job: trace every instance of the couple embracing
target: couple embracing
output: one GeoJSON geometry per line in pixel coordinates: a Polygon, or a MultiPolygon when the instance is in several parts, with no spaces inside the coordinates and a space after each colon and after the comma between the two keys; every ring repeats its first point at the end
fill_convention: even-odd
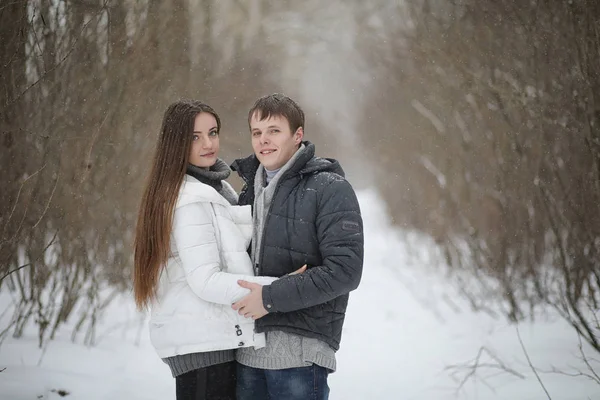
{"type": "Polygon", "coordinates": [[[152,344],[175,378],[177,399],[240,400],[323,400],[329,397],[328,375],[336,370],[336,352],[339,348],[349,292],[357,288],[361,277],[363,261],[363,227],[358,201],[338,161],[315,157],[315,146],[304,139],[304,113],[297,103],[284,95],[274,94],[258,99],[247,115],[254,155],[237,160],[230,166],[218,157],[221,122],[217,113],[209,106],[198,101],[179,101],[169,106],[165,113],[155,154],[140,207],[136,231],[134,257],[134,294],[138,307],[151,309],[150,334],[152,344]],[[226,181],[233,168],[245,183],[239,196],[226,181]]]}

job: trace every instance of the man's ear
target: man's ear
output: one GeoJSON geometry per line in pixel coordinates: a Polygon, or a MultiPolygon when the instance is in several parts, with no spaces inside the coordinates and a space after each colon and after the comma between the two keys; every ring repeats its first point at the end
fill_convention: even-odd
{"type": "Polygon", "coordinates": [[[303,131],[303,127],[299,127],[296,131],[294,135],[295,142],[299,145],[302,142],[304,133],[303,131]]]}

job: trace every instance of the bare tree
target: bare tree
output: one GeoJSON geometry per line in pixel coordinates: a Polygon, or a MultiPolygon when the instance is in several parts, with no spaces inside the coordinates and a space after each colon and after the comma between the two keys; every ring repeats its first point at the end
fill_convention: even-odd
{"type": "Polygon", "coordinates": [[[597,315],[600,297],[599,196],[597,95],[600,76],[598,25],[600,21],[600,7],[593,1],[572,2],[452,1],[434,3],[425,0],[386,8],[384,14],[373,9],[364,25],[363,45],[372,65],[383,77],[375,82],[362,126],[390,133],[375,141],[374,150],[381,155],[381,187],[398,224],[428,232],[441,244],[458,284],[475,308],[500,308],[512,322],[533,316],[538,306],[555,308],[596,351],[600,351],[597,315]]]}
{"type": "Polygon", "coordinates": [[[225,118],[225,150],[233,153],[243,138],[228,122],[235,116],[240,127],[245,119],[240,117],[264,87],[262,63],[251,51],[253,40],[260,40],[260,32],[256,28],[248,38],[247,26],[239,23],[249,17],[254,27],[259,26],[261,0],[250,3],[205,1],[201,3],[170,0],[127,1],[101,0],[63,0],[57,1],[23,0],[0,5],[0,114],[2,186],[0,197],[0,290],[11,293],[13,302],[6,311],[11,318],[7,325],[0,328],[0,339],[9,334],[19,337],[32,324],[37,325],[40,345],[50,338],[69,320],[74,322],[73,340],[82,334],[85,342],[94,342],[94,325],[112,298],[130,287],[131,241],[141,189],[153,151],[163,112],[167,104],[180,97],[199,98],[214,105],[225,118]],[[225,21],[229,30],[223,33],[237,38],[232,49],[220,48],[219,24],[198,25],[193,22],[198,18],[204,21],[225,21]],[[248,89],[237,96],[232,95],[241,83],[248,89]],[[237,14],[235,21],[219,17],[237,14]]]}

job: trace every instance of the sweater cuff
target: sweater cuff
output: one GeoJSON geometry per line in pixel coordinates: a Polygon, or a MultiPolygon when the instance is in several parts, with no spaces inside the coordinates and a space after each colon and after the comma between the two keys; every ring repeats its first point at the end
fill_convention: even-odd
{"type": "Polygon", "coordinates": [[[270,285],[266,285],[262,287],[262,296],[263,306],[268,313],[276,312],[275,306],[273,302],[271,291],[272,290],[272,286],[270,285]]]}

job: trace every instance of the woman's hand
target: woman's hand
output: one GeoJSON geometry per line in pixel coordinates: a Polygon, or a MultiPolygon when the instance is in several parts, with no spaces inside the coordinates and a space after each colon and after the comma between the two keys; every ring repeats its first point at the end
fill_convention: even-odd
{"type": "Polygon", "coordinates": [[[307,266],[306,264],[297,270],[293,272],[288,274],[289,275],[294,275],[301,274],[305,272],[307,268],[307,266]]]}

